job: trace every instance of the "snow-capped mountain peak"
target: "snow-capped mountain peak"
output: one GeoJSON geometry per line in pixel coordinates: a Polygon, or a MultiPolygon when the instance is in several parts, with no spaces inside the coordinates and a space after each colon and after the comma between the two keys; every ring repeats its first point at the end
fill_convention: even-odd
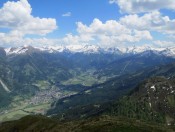
{"type": "Polygon", "coordinates": [[[40,51],[39,50],[38,48],[35,48],[31,46],[25,46],[27,45],[19,47],[14,47],[5,49],[7,55],[16,54],[24,54],[28,52],[40,51]]]}
{"type": "Polygon", "coordinates": [[[172,46],[171,48],[167,48],[162,50],[161,53],[162,54],[166,56],[173,57],[171,56],[175,56],[175,47],[173,48],[172,46]]]}
{"type": "Polygon", "coordinates": [[[127,53],[136,54],[149,50],[153,50],[154,49],[148,46],[133,46],[131,47],[121,48],[121,50],[123,53],[127,53]]]}

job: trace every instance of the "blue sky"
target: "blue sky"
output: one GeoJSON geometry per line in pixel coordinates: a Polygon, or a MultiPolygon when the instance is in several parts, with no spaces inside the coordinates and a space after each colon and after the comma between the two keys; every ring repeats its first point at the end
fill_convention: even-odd
{"type": "Polygon", "coordinates": [[[70,32],[76,34],[76,22],[80,21],[88,25],[91,24],[91,23],[94,18],[98,18],[102,21],[104,22],[111,19],[120,19],[118,18],[122,15],[117,11],[119,11],[118,7],[115,5],[110,5],[108,0],[61,0],[51,0],[53,1],[48,0],[44,0],[41,5],[39,0],[29,0],[30,4],[31,4],[33,9],[33,13],[31,13],[35,16],[46,17],[51,17],[56,19],[58,24],[59,28],[54,34],[55,35],[49,35],[49,37],[61,36],[61,37],[65,36],[65,34],[70,32]],[[71,17],[62,17],[63,13],[64,14],[68,12],[71,12],[71,17]]]}
{"type": "Polygon", "coordinates": [[[0,40],[1,46],[7,47],[10,46],[19,46],[24,44],[37,46],[54,45],[67,45],[72,44],[76,45],[89,44],[96,44],[96,45],[112,47],[131,46],[133,45],[140,46],[144,45],[162,47],[171,46],[175,46],[175,2],[172,0],[163,1],[157,0],[147,0],[146,2],[141,0],[88,0],[42,0],[0,0],[0,40]]]}

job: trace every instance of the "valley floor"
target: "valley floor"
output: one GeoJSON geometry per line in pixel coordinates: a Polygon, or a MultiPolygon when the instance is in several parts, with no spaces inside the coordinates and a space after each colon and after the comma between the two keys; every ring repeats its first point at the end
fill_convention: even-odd
{"type": "Polygon", "coordinates": [[[61,90],[59,88],[55,88],[57,89],[42,90],[36,93],[34,96],[30,97],[24,97],[18,96],[14,97],[13,102],[12,100],[11,105],[6,108],[2,109],[1,108],[0,117],[0,122],[15,120],[19,119],[27,115],[33,115],[40,114],[44,115],[46,111],[50,108],[52,103],[56,100],[76,94],[76,92],[61,90]]]}

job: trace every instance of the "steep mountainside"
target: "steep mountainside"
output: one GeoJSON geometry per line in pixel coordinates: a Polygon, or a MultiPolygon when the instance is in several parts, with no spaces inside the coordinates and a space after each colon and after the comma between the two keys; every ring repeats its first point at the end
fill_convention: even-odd
{"type": "Polygon", "coordinates": [[[10,66],[9,66],[7,61],[6,60],[6,53],[3,48],[0,48],[0,107],[3,107],[9,104],[11,100],[11,97],[9,95],[12,90],[12,86],[14,82],[12,78],[12,71],[10,66]]]}
{"type": "Polygon", "coordinates": [[[163,77],[155,77],[145,81],[132,91],[129,96],[124,97],[117,102],[112,109],[111,112],[114,115],[121,116],[125,116],[130,118],[134,118],[144,120],[157,122],[161,123],[165,123],[168,125],[174,125],[175,123],[175,117],[174,113],[175,109],[175,79],[167,79],[163,77]]]}

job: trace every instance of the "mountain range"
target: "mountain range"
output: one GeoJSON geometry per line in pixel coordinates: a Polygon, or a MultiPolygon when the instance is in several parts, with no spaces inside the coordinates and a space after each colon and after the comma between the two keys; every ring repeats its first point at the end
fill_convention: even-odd
{"type": "MultiPolygon", "coordinates": [[[[122,117],[121,123],[128,122],[124,119],[130,120],[135,119],[129,123],[138,121],[145,122],[149,122],[164,124],[173,127],[175,118],[173,113],[175,109],[174,87],[175,69],[175,48],[171,47],[167,48],[135,47],[135,46],[128,48],[105,48],[89,45],[82,46],[78,45],[76,46],[40,47],[25,46],[14,48],[0,48],[0,111],[0,122],[15,120],[27,115],[43,114],[54,119],[53,124],[54,124],[58,121],[70,123],[80,119],[79,124],[84,120],[89,119],[89,122],[84,123],[94,123],[94,119],[100,118],[97,126],[105,120],[103,117],[104,115],[108,117],[112,123],[122,117]]],[[[29,116],[30,120],[47,120],[45,122],[50,119],[34,116],[29,116]]],[[[31,129],[35,130],[37,126],[31,129]]],[[[156,128],[158,124],[155,125],[156,128]]]]}
{"type": "Polygon", "coordinates": [[[98,53],[98,54],[102,53],[111,54],[136,54],[141,53],[147,51],[152,51],[155,53],[167,56],[174,57],[175,55],[175,47],[163,48],[155,48],[147,46],[143,46],[137,47],[139,46],[127,47],[126,48],[124,47],[120,48],[116,47],[102,47],[91,45],[69,45],[67,46],[59,46],[37,47],[25,46],[10,48],[5,48],[6,53],[7,55],[16,54],[23,54],[27,52],[34,52],[41,51],[39,52],[57,53],[65,52],[74,53],[78,53],[93,54],[98,53]]]}

